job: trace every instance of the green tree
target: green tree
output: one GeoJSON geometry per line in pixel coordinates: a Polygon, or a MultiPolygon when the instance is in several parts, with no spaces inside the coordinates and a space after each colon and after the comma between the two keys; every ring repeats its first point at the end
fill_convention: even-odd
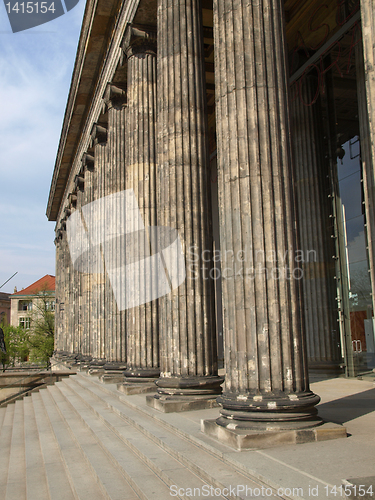
{"type": "Polygon", "coordinates": [[[9,366],[14,367],[17,362],[21,363],[26,360],[29,353],[29,332],[21,327],[16,327],[8,325],[3,325],[2,328],[4,333],[4,337],[7,353],[5,354],[0,350],[0,355],[3,371],[9,366]]]}
{"type": "Polygon", "coordinates": [[[54,303],[54,299],[52,295],[49,291],[43,290],[37,294],[37,298],[33,302],[33,311],[31,315],[31,325],[28,331],[28,342],[30,350],[30,360],[34,362],[38,362],[46,365],[48,369],[50,366],[50,359],[54,350],[54,330],[55,318],[52,305],[54,303]]]}

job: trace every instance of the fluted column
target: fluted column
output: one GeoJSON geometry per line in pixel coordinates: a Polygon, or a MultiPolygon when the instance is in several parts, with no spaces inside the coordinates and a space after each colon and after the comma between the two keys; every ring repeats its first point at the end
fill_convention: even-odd
{"type": "MultiPolygon", "coordinates": [[[[80,276],[78,272],[74,267],[72,262],[66,228],[69,217],[76,208],[76,202],[73,207],[68,199],[67,205],[62,214],[63,217],[60,222],[63,234],[64,250],[64,265],[63,269],[65,294],[64,304],[65,332],[65,350],[70,354],[78,353],[80,321],[80,276]]],[[[82,193],[84,184],[83,177],[84,179],[83,168],[76,177],[76,181],[75,185],[76,191],[76,201],[82,193]],[[78,186],[79,179],[79,188],[78,186]]]]}
{"type": "Polygon", "coordinates": [[[214,306],[214,288],[210,273],[212,266],[212,239],[208,145],[207,108],[205,88],[205,71],[201,4],[200,0],[159,0],[157,13],[158,39],[158,83],[157,87],[158,131],[158,160],[157,185],[158,225],[177,229],[182,242],[186,265],[186,279],[181,285],[159,299],[159,318],[161,376],[157,382],[159,398],[187,395],[204,397],[219,393],[222,380],[217,375],[217,357],[214,306]]]}
{"type": "MultiPolygon", "coordinates": [[[[106,276],[104,272],[102,259],[98,259],[95,263],[96,267],[91,275],[91,307],[90,311],[91,323],[90,348],[92,357],[97,361],[104,362],[105,358],[106,340],[105,302],[106,292],[106,276]]],[[[102,127],[95,124],[92,131],[92,136],[94,151],[93,199],[95,201],[102,199],[106,193],[106,159],[107,155],[106,148],[106,141],[107,139],[106,130],[102,127]]],[[[96,213],[90,225],[93,241],[99,242],[102,232],[103,221],[106,216],[103,205],[99,205],[99,209],[96,213]]]]}
{"type": "Polygon", "coordinates": [[[359,106],[361,148],[362,156],[364,189],[366,216],[366,232],[368,247],[369,269],[372,288],[373,307],[375,311],[375,191],[375,174],[374,170],[375,164],[375,47],[374,43],[375,35],[375,12],[374,5],[372,0],[361,0],[361,22],[363,50],[360,50],[360,46],[356,46],[357,73],[357,82],[359,106]]]}
{"type": "MultiPolygon", "coordinates": [[[[155,135],[156,123],[156,30],[145,29],[129,25],[125,34],[123,45],[127,59],[127,136],[126,189],[133,189],[145,229],[134,227],[133,236],[138,230],[139,241],[134,247],[135,255],[129,255],[131,263],[150,255],[150,245],[147,234],[149,226],[156,226],[156,139],[155,135]]],[[[136,380],[155,377],[159,377],[158,314],[157,296],[153,300],[126,310],[127,357],[127,369],[124,374],[136,380]]],[[[139,283],[135,283],[136,287],[143,285],[143,279],[139,273],[139,283]]]]}
{"type": "MultiPolygon", "coordinates": [[[[125,190],[125,155],[126,119],[126,92],[112,84],[108,84],[104,97],[108,112],[107,151],[106,182],[106,196],[125,190]]],[[[107,275],[106,283],[106,358],[110,363],[110,368],[121,368],[126,360],[126,328],[124,311],[119,311],[113,291],[107,275]]],[[[117,238],[111,242],[107,242],[106,253],[106,258],[115,268],[121,260],[121,256],[125,250],[121,239],[117,238]]],[[[119,211],[114,211],[111,215],[111,221],[107,221],[113,228],[117,228],[119,224],[119,211]]]]}
{"type": "MultiPolygon", "coordinates": [[[[72,339],[73,350],[74,354],[82,354],[82,344],[84,332],[84,323],[85,319],[83,315],[83,282],[81,273],[73,264],[71,279],[72,279],[74,299],[74,313],[72,331],[73,338],[72,339]]],[[[82,161],[82,175],[85,181],[81,189],[78,189],[75,196],[75,201],[65,212],[68,219],[76,210],[79,211],[85,202],[86,194],[86,189],[88,186],[88,180],[85,166],[82,161]]],[[[81,242],[83,235],[80,235],[81,242]]]]}
{"type": "Polygon", "coordinates": [[[54,347],[56,351],[63,351],[63,337],[64,333],[63,328],[63,313],[64,301],[63,278],[63,250],[62,233],[61,229],[56,229],[56,236],[54,241],[56,249],[56,263],[55,267],[56,271],[55,288],[55,324],[54,347]]]}
{"type": "MultiPolygon", "coordinates": [[[[105,197],[125,190],[125,144],[126,130],[126,92],[112,84],[108,84],[104,97],[108,114],[107,144],[106,148],[107,154],[105,172],[105,197]]],[[[105,294],[105,311],[106,335],[105,356],[107,363],[104,367],[110,370],[124,369],[126,360],[126,335],[125,316],[124,312],[119,310],[108,275],[106,275],[105,294]]],[[[123,242],[120,238],[116,238],[106,242],[105,251],[105,263],[116,268],[122,257],[125,250],[123,242]]],[[[119,225],[119,212],[115,209],[111,215],[111,219],[107,221],[107,226],[115,235],[119,225]]]]}
{"type": "Polygon", "coordinates": [[[62,282],[61,286],[63,299],[63,313],[61,318],[62,322],[62,351],[68,351],[68,342],[69,322],[68,324],[70,309],[70,302],[69,287],[71,267],[71,262],[69,250],[67,240],[66,230],[61,227],[62,237],[62,282]]]}
{"type": "Polygon", "coordinates": [[[67,255],[67,264],[65,282],[66,293],[65,314],[66,328],[65,337],[66,341],[65,349],[69,354],[73,354],[74,352],[75,321],[76,311],[76,282],[77,274],[70,258],[70,254],[68,244],[66,237],[66,217],[60,221],[62,229],[63,229],[67,255]]]}
{"type": "Polygon", "coordinates": [[[337,311],[334,255],[335,249],[331,226],[332,201],[329,196],[330,188],[322,132],[324,126],[322,117],[320,97],[313,103],[319,81],[317,77],[312,75],[304,79],[300,94],[291,105],[292,113],[292,132],[295,173],[295,189],[297,205],[297,225],[300,248],[298,257],[303,273],[303,297],[306,337],[309,368],[320,372],[336,374],[340,369],[339,329],[337,311]]]}
{"type": "Polygon", "coordinates": [[[223,286],[225,361],[226,376],[224,393],[218,400],[222,406],[221,416],[216,423],[230,429],[281,429],[313,426],[317,423],[315,406],[320,398],[309,390],[305,341],[299,287],[300,269],[295,261],[296,251],[295,216],[292,188],[292,172],[288,106],[288,92],[283,19],[283,2],[279,0],[214,0],[215,79],[218,156],[218,177],[223,286]]]}
{"type": "MultiPolygon", "coordinates": [[[[92,323],[92,275],[89,271],[80,275],[81,285],[81,307],[82,329],[80,354],[87,356],[93,356],[92,347],[91,336],[93,332],[92,323]]],[[[94,157],[86,152],[82,158],[82,164],[85,176],[84,190],[82,194],[77,193],[77,199],[80,198],[79,209],[92,202],[94,190],[93,182],[94,176],[94,157]]],[[[78,237],[83,237],[83,235],[78,235],[78,237]]]]}

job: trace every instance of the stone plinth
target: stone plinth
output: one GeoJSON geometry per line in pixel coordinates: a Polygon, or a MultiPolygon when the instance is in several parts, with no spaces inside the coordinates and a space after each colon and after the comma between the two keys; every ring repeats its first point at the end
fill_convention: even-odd
{"type": "Polygon", "coordinates": [[[201,431],[209,436],[219,440],[225,444],[239,451],[243,450],[272,448],[277,446],[299,444],[343,438],[347,437],[346,428],[341,425],[332,423],[323,423],[318,427],[310,429],[278,430],[271,426],[267,432],[261,431],[251,431],[243,429],[231,429],[229,427],[222,427],[216,424],[216,420],[201,420],[201,431]]]}

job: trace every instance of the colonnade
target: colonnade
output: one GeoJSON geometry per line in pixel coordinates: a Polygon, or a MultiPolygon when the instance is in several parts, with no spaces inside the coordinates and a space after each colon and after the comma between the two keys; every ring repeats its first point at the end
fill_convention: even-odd
{"type": "MultiPolygon", "coordinates": [[[[92,130],[91,140],[56,230],[57,350],[89,356],[98,362],[126,367],[127,378],[156,378],[157,392],[155,401],[213,400],[221,393],[222,378],[218,376],[213,281],[201,272],[212,250],[212,222],[209,175],[208,134],[202,10],[200,0],[158,0],[156,29],[149,26],[127,25],[121,46],[127,75],[124,85],[109,84],[103,98],[103,112],[92,130]],[[186,269],[184,282],[163,296],[120,311],[105,267],[109,264],[102,247],[95,250],[87,273],[76,270],[70,258],[65,226],[71,214],[102,198],[132,189],[146,230],[133,226],[138,239],[130,255],[126,255],[126,238],[114,237],[105,244],[105,253],[111,256],[111,265],[120,268],[127,258],[132,262],[151,251],[147,227],[166,227],[176,229],[181,240],[186,269]],[[194,272],[189,264],[194,249],[194,272]]],[[[266,429],[272,421],[283,429],[318,425],[315,406],[320,399],[308,389],[308,357],[317,364],[338,365],[339,355],[334,312],[330,252],[326,236],[327,204],[324,197],[324,178],[320,169],[322,153],[319,143],[319,106],[308,109],[289,101],[282,1],[214,0],[215,90],[221,265],[227,272],[222,281],[225,364],[225,386],[218,399],[222,410],[216,424],[227,428],[266,429]],[[319,258],[310,269],[305,268],[305,282],[295,278],[298,228],[301,232],[301,250],[315,249],[319,258]],[[314,143],[314,150],[307,154],[305,146],[307,137],[314,143]],[[295,126],[292,145],[290,116],[295,126]]],[[[114,213],[106,223],[115,236],[121,214],[114,213]]]]}

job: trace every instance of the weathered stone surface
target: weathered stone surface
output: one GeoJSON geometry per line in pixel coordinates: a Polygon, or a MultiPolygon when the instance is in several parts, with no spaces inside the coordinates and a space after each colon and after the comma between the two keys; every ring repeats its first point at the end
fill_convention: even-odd
{"type": "MultiPolygon", "coordinates": [[[[145,229],[137,227],[132,228],[134,235],[138,231],[138,245],[128,246],[127,262],[143,262],[151,253],[149,234],[149,226],[156,226],[156,67],[156,32],[129,25],[125,33],[123,48],[127,56],[128,82],[127,142],[126,189],[132,189],[136,197],[145,229]]],[[[128,370],[124,373],[128,377],[134,377],[135,381],[143,377],[159,377],[159,343],[158,334],[159,328],[157,299],[152,301],[132,307],[126,311],[127,352],[126,358],[128,370]]],[[[139,276],[135,278],[134,289],[125,293],[133,293],[145,286],[140,265],[138,269],[139,276]]],[[[152,274],[151,262],[146,272],[152,274]]],[[[157,283],[150,285],[156,287],[157,283]]]]}
{"type": "Polygon", "coordinates": [[[172,3],[166,0],[159,0],[158,5],[158,161],[157,183],[158,225],[176,228],[183,243],[186,265],[186,279],[184,283],[159,300],[159,319],[161,378],[157,382],[159,394],[181,394],[185,392],[199,394],[204,390],[208,379],[207,390],[213,394],[220,392],[221,379],[217,375],[217,354],[216,350],[213,282],[204,271],[205,264],[207,274],[212,267],[212,239],[208,150],[207,107],[205,91],[205,77],[201,3],[197,0],[178,0],[172,3]],[[184,379],[185,389],[176,386],[174,381],[184,379]],[[191,251],[197,255],[193,268],[191,251]],[[197,377],[201,382],[197,388],[197,377]]]}
{"type": "Polygon", "coordinates": [[[283,16],[283,3],[279,0],[262,0],[254,4],[239,0],[235,7],[230,0],[214,0],[215,69],[220,226],[223,278],[225,365],[226,376],[224,394],[217,399],[223,407],[218,423],[223,426],[267,428],[268,421],[305,422],[307,426],[318,422],[314,405],[319,402],[319,397],[310,392],[308,383],[306,349],[300,303],[300,274],[295,261],[296,250],[295,217],[293,197],[291,153],[283,16]]]}
{"type": "MultiPolygon", "coordinates": [[[[375,33],[375,12],[372,0],[361,0],[361,23],[363,47],[359,44],[355,46],[359,119],[360,127],[361,150],[363,170],[363,181],[366,216],[366,235],[368,247],[368,252],[369,268],[372,290],[375,288],[375,219],[374,215],[375,209],[375,179],[374,170],[375,148],[375,47],[374,43],[375,33]]],[[[373,308],[375,311],[375,293],[372,293],[373,308]]]]}
{"type": "Polygon", "coordinates": [[[311,75],[304,79],[300,97],[291,102],[292,126],[292,139],[294,156],[296,204],[297,208],[298,234],[300,249],[299,257],[303,274],[302,283],[305,327],[309,368],[321,372],[333,374],[340,371],[341,354],[339,347],[339,328],[336,297],[335,262],[332,257],[335,253],[332,225],[332,202],[329,196],[331,190],[328,178],[329,168],[328,161],[325,156],[324,140],[321,132],[324,128],[320,96],[314,101],[318,76],[311,75]]]}
{"type": "MultiPolygon", "coordinates": [[[[79,278],[81,282],[81,303],[82,335],[80,345],[79,353],[88,356],[92,355],[92,342],[91,337],[93,333],[93,295],[92,288],[94,279],[92,273],[80,273],[79,278]]],[[[82,158],[82,164],[84,168],[85,176],[85,188],[83,192],[83,196],[80,196],[81,200],[78,205],[78,192],[77,195],[77,201],[78,209],[94,201],[95,179],[95,160],[92,154],[85,153],[82,158]]]]}
{"type": "Polygon", "coordinates": [[[146,396],[146,401],[149,406],[164,413],[172,413],[190,411],[214,408],[219,406],[215,398],[211,397],[192,397],[186,396],[179,398],[174,396],[169,399],[165,396],[156,394],[158,395],[152,396],[150,395],[146,396]]]}
{"type": "Polygon", "coordinates": [[[261,431],[232,430],[231,428],[218,425],[215,420],[201,420],[201,431],[227,445],[240,451],[247,449],[259,449],[272,448],[277,446],[295,444],[300,444],[318,441],[322,441],[347,437],[346,428],[339,424],[325,423],[320,426],[313,429],[305,430],[275,431],[271,429],[267,432],[261,431]]]}
{"type": "MultiPolygon", "coordinates": [[[[121,89],[109,83],[104,96],[108,117],[107,146],[105,185],[105,196],[125,190],[125,167],[127,151],[126,146],[126,93],[121,89]]],[[[105,297],[105,322],[106,334],[105,357],[108,362],[126,362],[126,326],[125,315],[123,311],[119,311],[108,276],[106,274],[105,297]]],[[[111,241],[107,241],[105,250],[107,262],[110,262],[111,266],[115,267],[122,261],[125,250],[124,246],[118,237],[111,241]]],[[[120,215],[116,211],[107,222],[109,231],[117,235],[120,215]]]]}

